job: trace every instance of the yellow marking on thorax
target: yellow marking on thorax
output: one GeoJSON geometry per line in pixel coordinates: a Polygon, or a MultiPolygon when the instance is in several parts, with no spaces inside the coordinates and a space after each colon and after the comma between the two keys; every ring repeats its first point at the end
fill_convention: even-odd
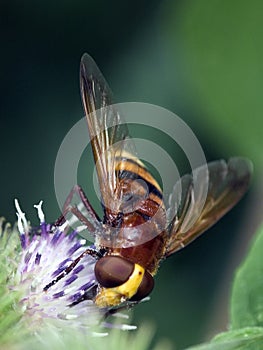
{"type": "Polygon", "coordinates": [[[96,297],[95,302],[97,306],[101,307],[114,306],[119,304],[123,302],[128,299],[132,298],[136,293],[142,281],[144,275],[145,269],[141,266],[135,263],[133,272],[127,281],[121,285],[113,288],[101,288],[101,289],[96,297]]]}

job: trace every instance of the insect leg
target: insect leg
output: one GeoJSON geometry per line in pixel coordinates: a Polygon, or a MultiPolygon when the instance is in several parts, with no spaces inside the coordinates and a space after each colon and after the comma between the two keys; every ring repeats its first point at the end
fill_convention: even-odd
{"type": "Polygon", "coordinates": [[[102,257],[102,254],[97,250],[91,248],[87,248],[82,254],[73,261],[72,262],[69,266],[65,268],[65,270],[43,288],[43,291],[47,291],[48,289],[54,285],[60,280],[71,272],[74,268],[84,256],[89,255],[95,258],[96,259],[98,259],[102,257]]]}
{"type": "Polygon", "coordinates": [[[72,206],[71,202],[72,202],[74,194],[78,195],[79,198],[81,202],[84,206],[85,208],[93,218],[99,220],[99,218],[93,208],[85,194],[83,190],[80,185],[75,185],[71,190],[64,204],[63,209],[63,213],[65,209],[71,205],[72,206]]]}
{"type": "Polygon", "coordinates": [[[70,213],[74,215],[80,222],[86,226],[88,231],[93,234],[95,233],[98,228],[99,224],[100,226],[100,221],[96,220],[97,221],[91,220],[81,213],[79,209],[75,206],[74,207],[70,206],[66,208],[62,214],[54,223],[51,230],[52,232],[57,227],[59,227],[67,221],[66,216],[70,213]]]}
{"type": "Polygon", "coordinates": [[[92,234],[97,229],[101,221],[100,219],[94,210],[86,196],[83,190],[79,185],[75,185],[72,189],[67,197],[64,205],[62,215],[55,221],[54,226],[59,227],[67,221],[67,215],[72,214],[82,223],[87,226],[87,228],[92,234]],[[77,196],[76,201],[74,201],[74,196],[77,196]]]}

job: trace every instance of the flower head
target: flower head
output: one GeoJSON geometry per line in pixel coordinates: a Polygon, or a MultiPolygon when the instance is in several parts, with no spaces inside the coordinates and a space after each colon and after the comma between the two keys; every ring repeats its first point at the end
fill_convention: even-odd
{"type": "MultiPolygon", "coordinates": [[[[68,234],[66,225],[55,227],[46,223],[41,202],[36,207],[41,224],[35,228],[30,227],[17,201],[16,205],[18,220],[17,226],[12,229],[10,224],[4,224],[4,219],[0,218],[0,345],[1,349],[23,350],[42,349],[50,348],[55,349],[69,349],[74,346],[75,350],[87,349],[98,350],[104,349],[115,350],[124,348],[145,350],[151,342],[152,332],[149,327],[143,326],[139,332],[131,336],[127,333],[118,332],[122,330],[136,329],[132,325],[104,322],[105,317],[112,312],[107,308],[99,308],[93,301],[97,291],[97,283],[94,273],[94,266],[97,260],[90,254],[85,254],[87,248],[85,240],[78,238],[78,230],[74,230],[68,234]]],[[[125,320],[129,317],[121,312],[113,314],[125,320]]],[[[95,248],[89,246],[89,251],[95,248]]]]}
{"type": "MultiPolygon", "coordinates": [[[[45,222],[45,218],[42,209],[42,202],[35,206],[41,224],[36,228],[30,227],[17,201],[15,201],[18,219],[18,230],[20,234],[21,249],[18,255],[16,270],[9,282],[9,291],[18,292],[21,296],[18,304],[21,312],[21,320],[30,326],[31,331],[37,331],[46,324],[52,324],[59,328],[67,326],[88,330],[99,324],[106,325],[102,321],[108,312],[108,308],[98,308],[93,301],[97,288],[97,282],[94,273],[94,266],[96,261],[92,255],[87,253],[86,240],[78,238],[78,228],[69,233],[67,224],[57,227],[53,227],[45,222]]],[[[121,325],[120,328],[133,330],[135,326],[121,325]]],[[[104,328],[102,334],[106,334],[104,328]]],[[[89,252],[94,248],[90,247],[89,252]]]]}
{"type": "Polygon", "coordinates": [[[42,202],[36,207],[40,221],[40,227],[33,233],[30,229],[17,201],[16,202],[18,221],[18,225],[22,249],[20,261],[17,268],[16,277],[16,281],[17,285],[12,288],[23,290],[23,297],[21,300],[21,305],[24,311],[24,317],[30,317],[31,321],[34,320],[34,325],[47,320],[74,320],[80,326],[82,325],[86,327],[97,323],[101,317],[101,312],[94,304],[92,300],[92,294],[96,286],[96,282],[94,274],[94,266],[95,260],[89,255],[85,255],[75,267],[70,268],[72,264],[86,249],[84,239],[77,239],[77,229],[67,235],[65,231],[65,226],[56,227],[54,232],[50,233],[50,225],[45,223],[44,216],[41,206],[42,202]]]}

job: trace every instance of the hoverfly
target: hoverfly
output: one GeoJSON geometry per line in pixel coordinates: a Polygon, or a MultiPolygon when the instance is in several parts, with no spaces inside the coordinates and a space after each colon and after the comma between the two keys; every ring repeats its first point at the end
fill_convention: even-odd
{"type": "MultiPolygon", "coordinates": [[[[90,254],[96,259],[95,274],[98,283],[96,291],[93,296],[95,304],[99,307],[118,307],[121,303],[137,302],[149,295],[154,286],[154,277],[161,261],[182,248],[191,242],[215,223],[240,200],[248,187],[252,171],[251,162],[242,158],[231,158],[227,164],[223,159],[209,163],[207,168],[209,176],[208,189],[205,202],[199,216],[195,222],[186,229],[184,224],[197,209],[200,204],[193,191],[193,175],[185,175],[180,179],[182,196],[177,196],[178,186],[174,186],[174,192],[170,194],[169,209],[165,206],[161,188],[155,179],[134,153],[131,146],[127,146],[126,142],[129,138],[127,126],[123,123],[119,112],[112,103],[111,92],[104,78],[91,57],[86,54],[82,58],[80,68],[80,83],[81,95],[88,126],[102,200],[104,218],[100,219],[89,202],[82,189],[78,185],[72,190],[65,203],[62,216],[55,224],[60,225],[69,213],[74,215],[87,229],[95,238],[95,249],[89,248],[73,263],[74,267],[84,254],[90,254]],[[75,205],[71,205],[72,199],[76,193],[80,199],[86,214],[75,205]],[[167,224],[168,211],[170,218],[167,224]]],[[[196,170],[200,175],[205,168],[201,166],[196,170]]],[[[208,179],[201,177],[201,182],[208,179]]]]}

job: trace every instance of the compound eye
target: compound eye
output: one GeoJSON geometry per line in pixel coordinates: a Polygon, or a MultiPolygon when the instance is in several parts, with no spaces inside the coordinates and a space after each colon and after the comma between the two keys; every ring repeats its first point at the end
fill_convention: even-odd
{"type": "Polygon", "coordinates": [[[111,288],[119,286],[126,282],[132,273],[134,269],[134,264],[131,262],[121,257],[117,256],[106,256],[98,260],[95,266],[95,275],[97,280],[103,287],[107,288],[111,288]]]}
{"type": "Polygon", "coordinates": [[[145,271],[142,281],[136,293],[130,300],[133,301],[139,301],[141,300],[150,294],[154,286],[154,280],[151,274],[147,271],[145,271]]]}

